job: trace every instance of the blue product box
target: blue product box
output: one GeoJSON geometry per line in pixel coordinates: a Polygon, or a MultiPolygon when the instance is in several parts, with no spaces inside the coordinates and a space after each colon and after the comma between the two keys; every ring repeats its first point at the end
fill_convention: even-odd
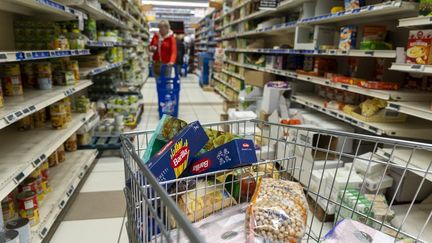
{"type": "Polygon", "coordinates": [[[184,128],[158,152],[150,159],[147,165],[150,170],[159,182],[173,180],[179,178],[186,169],[195,155],[202,149],[209,139],[207,135],[198,120],[189,124],[184,128]]]}
{"type": "Polygon", "coordinates": [[[184,177],[189,176],[222,170],[228,169],[232,169],[238,167],[249,165],[257,162],[257,158],[254,144],[252,140],[246,139],[235,139],[203,154],[193,159],[186,171],[182,176],[184,177]]]}

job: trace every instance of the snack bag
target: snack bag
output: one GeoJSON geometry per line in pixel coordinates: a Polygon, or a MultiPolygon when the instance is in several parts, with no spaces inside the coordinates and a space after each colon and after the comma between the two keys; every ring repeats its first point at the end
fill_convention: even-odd
{"type": "Polygon", "coordinates": [[[277,180],[270,178],[258,178],[257,188],[246,213],[246,220],[247,242],[299,242],[304,236],[306,229],[308,206],[302,187],[299,183],[283,180],[277,180]]]}
{"type": "Polygon", "coordinates": [[[188,124],[184,121],[168,115],[164,114],[159,123],[148,144],[148,146],[143,156],[143,161],[146,163],[159,151],[163,148],[162,147],[185,127],[188,124]]]}
{"type": "Polygon", "coordinates": [[[218,147],[233,140],[238,137],[233,134],[227,132],[223,132],[211,129],[205,129],[206,133],[209,138],[209,139],[208,143],[204,146],[204,148],[202,152],[206,152],[218,147]]]}

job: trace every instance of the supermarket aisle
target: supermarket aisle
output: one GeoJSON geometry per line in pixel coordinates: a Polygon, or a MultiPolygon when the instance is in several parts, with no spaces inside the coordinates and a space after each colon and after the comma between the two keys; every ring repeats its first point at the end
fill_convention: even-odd
{"type": "MultiPolygon", "coordinates": [[[[102,242],[100,243],[128,242],[127,235],[124,226],[125,201],[122,189],[124,185],[124,170],[122,158],[116,157],[104,157],[99,160],[76,198],[63,221],[60,225],[52,238],[51,242],[56,243],[67,243],[72,242],[93,243],[102,242]]],[[[199,119],[202,123],[219,121],[219,116],[222,112],[222,98],[214,92],[204,92],[198,85],[198,81],[196,75],[189,75],[188,78],[182,79],[182,86],[180,98],[180,104],[179,117],[189,122],[199,119]]],[[[142,121],[136,130],[154,129],[159,119],[157,107],[157,94],[154,79],[149,79],[147,83],[143,88],[143,93],[145,106],[142,121]]]]}

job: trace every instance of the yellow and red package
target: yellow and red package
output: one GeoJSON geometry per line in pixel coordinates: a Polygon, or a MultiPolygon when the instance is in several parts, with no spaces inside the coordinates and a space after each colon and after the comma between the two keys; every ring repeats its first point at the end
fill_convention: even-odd
{"type": "Polygon", "coordinates": [[[398,83],[392,82],[374,81],[369,81],[363,80],[358,83],[358,86],[369,89],[388,90],[399,90],[400,88],[400,84],[398,83]]]}

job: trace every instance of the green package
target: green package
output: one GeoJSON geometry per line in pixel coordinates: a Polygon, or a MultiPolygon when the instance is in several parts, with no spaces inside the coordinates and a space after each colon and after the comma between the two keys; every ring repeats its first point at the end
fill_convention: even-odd
{"type": "Polygon", "coordinates": [[[168,115],[164,114],[158,124],[155,131],[152,136],[149,142],[142,159],[146,164],[153,156],[155,154],[162,149],[163,145],[164,146],[188,124],[184,121],[168,115]]]}

